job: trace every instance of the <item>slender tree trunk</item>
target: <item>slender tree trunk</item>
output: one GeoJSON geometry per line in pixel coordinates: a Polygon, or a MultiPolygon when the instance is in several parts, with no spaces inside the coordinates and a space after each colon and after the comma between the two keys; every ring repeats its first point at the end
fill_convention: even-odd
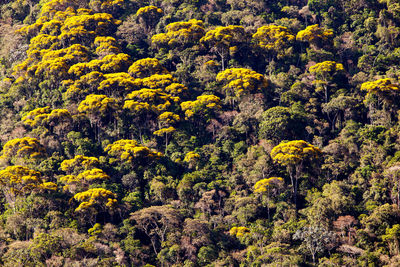
{"type": "Polygon", "coordinates": [[[398,179],[397,184],[397,207],[400,208],[400,179],[398,179]]]}
{"type": "Polygon", "coordinates": [[[293,194],[293,200],[295,204],[296,208],[297,211],[297,177],[295,177],[296,175],[294,174],[294,170],[292,169],[289,170],[289,175],[291,179],[292,190],[293,194]]]}
{"type": "Polygon", "coordinates": [[[167,155],[167,151],[168,141],[168,133],[165,133],[165,140],[166,138],[165,145],[165,149],[164,154],[167,155]]]}
{"type": "Polygon", "coordinates": [[[157,256],[158,253],[156,247],[156,243],[154,239],[155,238],[150,238],[152,245],[154,251],[157,256]]]}
{"type": "Polygon", "coordinates": [[[140,126],[139,128],[139,136],[141,144],[143,144],[142,128],[140,126]]]}
{"type": "Polygon", "coordinates": [[[296,176],[295,180],[294,193],[294,202],[296,210],[298,209],[297,204],[297,195],[298,187],[297,189],[298,185],[298,180],[296,176]]]}
{"type": "Polygon", "coordinates": [[[267,206],[268,220],[270,220],[270,212],[269,197],[269,185],[267,188],[267,206]]]}

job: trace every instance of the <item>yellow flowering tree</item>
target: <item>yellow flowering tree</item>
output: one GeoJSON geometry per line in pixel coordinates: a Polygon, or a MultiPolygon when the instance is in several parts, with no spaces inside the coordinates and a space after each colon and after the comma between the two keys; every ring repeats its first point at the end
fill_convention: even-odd
{"type": "Polygon", "coordinates": [[[121,51],[117,43],[117,41],[114,37],[108,36],[97,36],[94,40],[94,44],[96,48],[95,52],[98,56],[103,57],[112,54],[117,54],[121,52],[121,51]]]}
{"type": "Polygon", "coordinates": [[[136,166],[143,164],[147,164],[153,160],[158,158],[162,156],[162,153],[154,151],[145,146],[140,145],[134,140],[128,140],[122,139],[124,140],[119,140],[113,143],[108,145],[105,149],[109,156],[114,157],[117,161],[128,162],[136,166]]]}
{"type": "Polygon", "coordinates": [[[117,102],[115,99],[107,97],[106,95],[99,95],[91,94],[93,95],[88,95],[85,100],[81,102],[78,108],[78,111],[82,113],[88,114],[90,116],[94,115],[97,116],[102,116],[113,111],[113,110],[117,109],[117,102]]]}
{"type": "Polygon", "coordinates": [[[269,83],[263,75],[256,72],[252,70],[244,68],[231,68],[220,72],[215,79],[218,81],[224,83],[223,89],[226,96],[226,100],[233,106],[236,100],[245,95],[252,93],[262,92],[266,88],[267,88],[269,83]]]}
{"type": "Polygon", "coordinates": [[[396,106],[393,105],[398,97],[400,88],[399,84],[394,83],[390,78],[385,78],[372,81],[364,82],[361,86],[360,90],[366,92],[364,103],[369,106],[369,116],[371,120],[371,123],[378,123],[389,122],[389,124],[392,119],[392,114],[396,114],[394,113],[397,112],[396,106]],[[383,109],[384,114],[386,115],[384,119],[374,116],[380,112],[376,112],[380,109],[383,109]]]}
{"type": "Polygon", "coordinates": [[[32,128],[45,127],[50,133],[55,132],[59,135],[64,132],[68,129],[72,121],[72,116],[67,109],[56,109],[52,110],[47,106],[42,108],[37,108],[27,113],[21,120],[23,124],[32,128]]]}
{"type": "Polygon", "coordinates": [[[121,72],[129,67],[131,63],[130,56],[126,54],[122,53],[114,54],[107,55],[99,59],[94,59],[90,61],[86,62],[80,62],[73,65],[68,69],[68,74],[73,78],[79,78],[82,76],[91,72],[112,73],[121,72]]]}
{"type": "Polygon", "coordinates": [[[9,141],[5,144],[1,153],[1,158],[9,160],[15,158],[25,159],[30,160],[37,160],[45,156],[46,153],[44,148],[36,138],[26,137],[20,138],[13,139],[9,141]]]}
{"type": "Polygon", "coordinates": [[[166,74],[154,74],[150,76],[143,78],[138,78],[134,80],[134,83],[136,87],[136,89],[148,88],[153,89],[160,89],[165,90],[166,87],[174,83],[176,83],[176,79],[169,73],[164,73],[166,74]]]}
{"type": "MultiPolygon", "coordinates": [[[[93,71],[100,71],[104,73],[125,70],[130,64],[128,55],[121,53],[116,40],[113,36],[117,27],[121,22],[113,17],[111,13],[102,13],[105,11],[114,13],[122,7],[124,0],[94,0],[86,2],[79,1],[51,0],[42,4],[41,12],[34,24],[22,28],[17,32],[27,37],[29,44],[26,59],[14,67],[15,82],[21,84],[26,81],[31,85],[32,91],[40,100],[40,93],[55,89],[64,84],[72,85],[81,76],[93,71]],[[41,81],[41,85],[36,87],[41,81]],[[46,83],[42,82],[45,78],[46,83]]],[[[82,97],[86,96],[86,92],[80,92],[82,97]]],[[[74,89],[80,88],[76,85],[74,89]]],[[[85,87],[81,83],[80,87],[85,87]]]]}
{"type": "Polygon", "coordinates": [[[287,53],[286,49],[290,47],[291,43],[295,40],[295,36],[293,35],[287,27],[282,26],[270,25],[266,25],[268,26],[263,26],[257,29],[257,32],[252,35],[252,41],[259,47],[263,50],[279,57],[283,57],[287,53]]]}
{"type": "Polygon", "coordinates": [[[181,108],[185,113],[185,118],[187,119],[191,119],[195,118],[194,120],[202,118],[204,118],[207,120],[211,117],[212,113],[217,111],[221,109],[221,102],[220,98],[214,95],[200,95],[202,96],[198,96],[196,100],[192,101],[186,101],[181,103],[181,108]]]}
{"type": "Polygon", "coordinates": [[[160,152],[155,151],[145,146],[138,144],[138,141],[132,140],[122,139],[108,145],[105,149],[109,157],[109,162],[112,164],[117,164],[124,169],[122,170],[128,172],[135,171],[137,175],[136,176],[138,186],[138,190],[140,193],[141,198],[143,201],[145,194],[145,188],[147,184],[145,180],[144,174],[145,170],[151,166],[153,162],[154,162],[161,158],[164,155],[160,152]]]}
{"type": "Polygon", "coordinates": [[[266,178],[258,181],[254,186],[254,193],[259,194],[257,195],[265,196],[267,204],[268,218],[270,218],[270,207],[271,197],[277,194],[279,190],[280,189],[281,189],[284,183],[284,179],[281,177],[269,177],[271,178],[266,178]]]}
{"type": "Polygon", "coordinates": [[[243,241],[250,233],[250,229],[246,227],[242,226],[237,226],[239,227],[234,226],[236,227],[232,227],[229,231],[229,234],[232,236],[234,236],[240,240],[241,241],[243,241]]]}
{"type": "Polygon", "coordinates": [[[53,191],[57,190],[57,185],[51,182],[47,182],[42,179],[40,172],[33,170],[23,166],[10,166],[0,171],[0,187],[4,195],[7,202],[14,207],[14,204],[17,198],[17,197],[26,195],[38,190],[49,190],[53,191]]]}
{"type": "Polygon", "coordinates": [[[179,121],[180,121],[180,117],[179,115],[172,112],[166,111],[168,112],[164,112],[158,116],[158,127],[159,129],[152,134],[159,136],[164,136],[165,140],[165,154],[167,153],[168,139],[169,135],[177,130],[172,126],[175,124],[179,121]]]}
{"type": "Polygon", "coordinates": [[[46,120],[48,115],[50,111],[50,107],[47,106],[42,108],[37,108],[31,111],[21,119],[24,124],[29,126],[34,127],[38,125],[42,124],[42,122],[46,120]]]}
{"type": "Polygon", "coordinates": [[[188,151],[190,152],[186,153],[183,161],[189,163],[189,168],[190,168],[198,162],[201,156],[197,153],[193,151],[188,151]]]}
{"type": "Polygon", "coordinates": [[[322,44],[332,40],[333,36],[333,31],[329,29],[325,29],[318,26],[320,25],[316,24],[315,25],[311,25],[307,27],[303,30],[298,32],[296,36],[297,41],[307,42],[313,45],[318,46],[322,45],[322,44]]]}
{"type": "Polygon", "coordinates": [[[319,158],[322,152],[319,148],[312,145],[302,140],[295,140],[293,141],[283,142],[273,148],[271,152],[271,157],[273,161],[281,165],[286,167],[290,177],[293,193],[295,205],[297,205],[297,199],[298,181],[303,173],[303,170],[306,164],[311,162],[319,158]]]}
{"type": "Polygon", "coordinates": [[[230,25],[228,26],[219,26],[214,29],[208,31],[200,40],[201,43],[205,44],[209,47],[211,51],[216,53],[220,57],[222,70],[226,70],[225,69],[227,58],[230,53],[235,53],[242,45],[248,41],[248,38],[243,26],[230,25]]]}
{"type": "Polygon", "coordinates": [[[97,90],[108,95],[108,96],[119,97],[123,95],[128,91],[132,90],[133,89],[135,85],[134,80],[129,74],[124,72],[119,72],[121,73],[113,73],[105,74],[103,75],[104,79],[104,80],[100,82],[98,88],[97,86],[97,90]]]}
{"type": "Polygon", "coordinates": [[[309,68],[310,73],[315,75],[316,81],[315,79],[314,84],[316,84],[317,88],[322,87],[324,92],[324,99],[325,103],[328,103],[329,99],[329,83],[333,81],[334,76],[341,72],[344,72],[344,68],[342,64],[341,63],[337,63],[334,61],[323,61],[325,62],[318,63],[314,65],[309,68]]]}
{"type": "Polygon", "coordinates": [[[74,193],[77,191],[81,191],[86,189],[92,184],[97,182],[102,183],[100,182],[106,181],[110,179],[110,176],[106,174],[103,170],[96,168],[91,168],[93,169],[86,170],[82,172],[77,175],[66,175],[59,178],[60,182],[61,181],[64,185],[65,183],[64,190],[74,193]]]}
{"type": "Polygon", "coordinates": [[[136,15],[138,22],[144,25],[144,27],[147,33],[149,33],[153,27],[157,24],[158,20],[162,17],[163,13],[162,9],[152,5],[142,7],[137,10],[136,15]]]}
{"type": "Polygon", "coordinates": [[[143,58],[145,59],[140,59],[136,61],[129,67],[128,72],[132,77],[137,78],[142,78],[149,77],[155,74],[167,74],[168,72],[160,63],[157,58],[143,58]]]}
{"type": "Polygon", "coordinates": [[[374,81],[364,82],[361,86],[361,91],[365,91],[367,92],[366,99],[371,96],[374,95],[378,97],[380,101],[381,101],[386,104],[390,102],[390,100],[392,100],[394,94],[398,93],[400,89],[400,88],[399,84],[392,83],[391,79],[387,78],[382,78],[384,79],[379,79],[374,81]]]}
{"type": "Polygon", "coordinates": [[[100,162],[98,158],[94,157],[89,157],[81,155],[76,155],[73,159],[69,159],[65,160],[61,163],[60,169],[68,174],[76,174],[81,172],[82,171],[91,169],[99,166],[100,162]]]}
{"type": "Polygon", "coordinates": [[[174,22],[167,25],[166,28],[166,33],[155,34],[152,38],[152,44],[158,47],[179,48],[180,50],[197,43],[204,35],[205,31],[204,28],[203,21],[194,19],[190,19],[192,20],[186,21],[174,22]]]}
{"type": "Polygon", "coordinates": [[[174,97],[165,93],[160,89],[151,89],[145,88],[140,90],[134,91],[126,96],[126,99],[123,108],[132,111],[140,112],[142,111],[159,113],[166,110],[173,104],[181,100],[179,97],[174,97]]]}
{"type": "Polygon", "coordinates": [[[107,34],[111,34],[120,22],[114,19],[111,14],[103,13],[97,13],[93,14],[92,10],[84,9],[75,10],[72,8],[67,8],[62,11],[56,12],[50,16],[44,12],[48,5],[42,9],[42,15],[35,24],[22,28],[19,32],[24,34],[31,35],[33,31],[38,34],[31,40],[27,55],[27,59],[23,62],[14,68],[14,75],[19,79],[16,81],[31,80],[36,79],[40,75],[50,79],[55,83],[60,82],[67,77],[69,69],[72,65],[82,62],[90,60],[89,49],[90,45],[98,46],[97,52],[102,55],[118,52],[113,41],[112,37],[101,37],[107,34]]]}
{"type": "Polygon", "coordinates": [[[175,97],[171,95],[166,93],[161,89],[154,89],[145,88],[135,91],[134,91],[126,96],[124,104],[123,109],[127,111],[129,115],[133,117],[135,121],[137,121],[140,126],[138,127],[140,139],[142,140],[142,135],[144,130],[150,128],[151,122],[156,120],[158,116],[162,113],[167,111],[171,109],[180,101],[180,97],[175,97]]]}
{"type": "Polygon", "coordinates": [[[103,188],[93,188],[79,193],[75,194],[73,198],[78,202],[80,202],[79,206],[75,210],[75,212],[87,215],[92,222],[95,221],[96,216],[100,212],[106,212],[113,213],[113,212],[118,204],[117,197],[114,193],[110,191],[103,188]]]}
{"type": "Polygon", "coordinates": [[[98,141],[100,134],[100,123],[105,119],[106,119],[115,123],[115,119],[113,115],[118,109],[118,104],[116,99],[107,97],[106,95],[100,95],[90,94],[79,104],[78,109],[79,112],[88,116],[96,135],[98,141]]]}
{"type": "Polygon", "coordinates": [[[145,158],[145,157],[152,158],[156,158],[162,155],[160,152],[155,152],[144,146],[140,145],[134,140],[118,140],[112,144],[108,145],[105,150],[109,155],[116,157],[123,161],[127,161],[131,162],[135,159],[140,157],[145,158]]]}

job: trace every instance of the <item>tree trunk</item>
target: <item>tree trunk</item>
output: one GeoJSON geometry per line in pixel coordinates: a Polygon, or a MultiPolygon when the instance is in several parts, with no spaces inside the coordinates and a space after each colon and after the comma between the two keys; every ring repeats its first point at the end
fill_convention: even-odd
{"type": "Polygon", "coordinates": [[[293,196],[293,200],[297,211],[297,176],[298,175],[294,174],[294,170],[289,170],[289,175],[291,179],[292,188],[293,196]]]}

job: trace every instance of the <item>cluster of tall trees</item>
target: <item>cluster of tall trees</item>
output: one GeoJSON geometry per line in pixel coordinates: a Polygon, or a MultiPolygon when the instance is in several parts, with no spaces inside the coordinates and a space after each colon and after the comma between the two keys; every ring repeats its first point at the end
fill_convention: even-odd
{"type": "Polygon", "coordinates": [[[395,0],[344,1],[168,0],[141,1],[137,0],[20,0],[0,2],[0,266],[347,266],[396,266],[400,264],[400,169],[399,74],[400,28],[399,3],[395,0]]]}

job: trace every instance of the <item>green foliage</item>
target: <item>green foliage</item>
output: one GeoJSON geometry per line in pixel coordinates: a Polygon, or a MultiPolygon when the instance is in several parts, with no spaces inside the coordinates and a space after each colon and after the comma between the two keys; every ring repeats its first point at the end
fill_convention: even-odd
{"type": "Polygon", "coordinates": [[[305,124],[305,118],[299,114],[294,112],[290,109],[285,107],[277,106],[271,108],[267,110],[262,114],[261,121],[259,127],[259,134],[260,138],[273,140],[277,142],[281,140],[286,140],[295,139],[304,136],[305,124]]]}

